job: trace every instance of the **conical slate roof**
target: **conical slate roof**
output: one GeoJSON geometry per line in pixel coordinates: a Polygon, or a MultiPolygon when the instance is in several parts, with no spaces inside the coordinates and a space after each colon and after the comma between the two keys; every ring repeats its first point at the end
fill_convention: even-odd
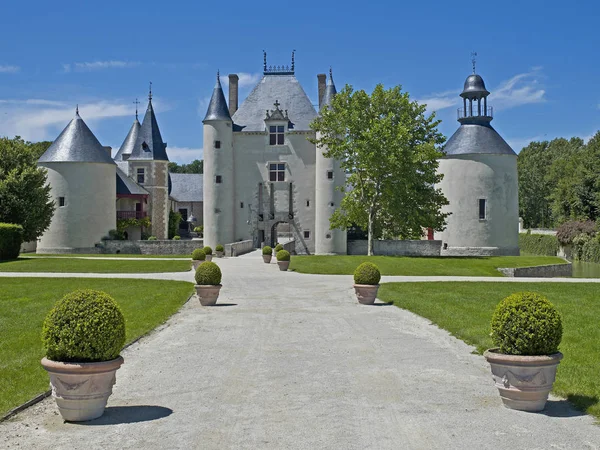
{"type": "Polygon", "coordinates": [[[220,120],[225,120],[232,121],[229,111],[222,88],[219,77],[219,75],[217,72],[217,79],[210,102],[208,106],[207,112],[205,117],[203,121],[220,120]]]}
{"type": "Polygon", "coordinates": [[[516,155],[514,151],[489,123],[470,123],[468,124],[462,124],[446,143],[444,150],[447,156],[455,155],[474,154],[493,154],[516,155]]]}
{"type": "Polygon", "coordinates": [[[80,117],[77,111],[75,116],[57,138],[38,160],[38,162],[82,162],[114,164],[109,152],[103,147],[85,123],[80,117]]]}
{"type": "Polygon", "coordinates": [[[329,78],[323,97],[321,106],[321,110],[324,106],[328,106],[332,103],[333,98],[337,92],[336,89],[332,76],[332,71],[330,70],[329,78]]]}
{"type": "Polygon", "coordinates": [[[131,154],[128,160],[158,160],[169,161],[166,151],[166,145],[163,141],[153,108],[151,99],[150,98],[147,110],[140,128],[138,134],[135,144],[132,149],[131,154]]]}
{"type": "Polygon", "coordinates": [[[123,161],[123,155],[130,155],[132,152],[136,142],[141,126],[137,118],[137,116],[127,136],[118,151],[114,158],[115,161],[123,161]]]}

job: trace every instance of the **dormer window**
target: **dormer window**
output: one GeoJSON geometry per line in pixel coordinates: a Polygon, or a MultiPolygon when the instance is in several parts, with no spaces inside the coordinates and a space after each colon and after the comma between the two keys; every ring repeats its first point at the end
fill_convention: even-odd
{"type": "Polygon", "coordinates": [[[142,149],[145,151],[149,151],[149,147],[145,141],[142,144],[142,149]]]}
{"type": "Polygon", "coordinates": [[[142,184],[146,183],[145,182],[145,169],[143,168],[137,168],[137,183],[142,184]]]}
{"type": "Polygon", "coordinates": [[[277,126],[270,126],[269,129],[269,144],[272,145],[284,145],[284,134],[285,128],[282,124],[277,126]]]}

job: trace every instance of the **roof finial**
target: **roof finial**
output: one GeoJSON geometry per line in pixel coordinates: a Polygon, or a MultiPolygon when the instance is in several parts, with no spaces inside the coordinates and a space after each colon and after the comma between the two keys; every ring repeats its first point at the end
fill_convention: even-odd
{"type": "Polygon", "coordinates": [[[477,52],[473,51],[472,53],[471,51],[471,58],[473,70],[473,74],[477,73],[476,72],[476,62],[477,52]]]}
{"type": "Polygon", "coordinates": [[[295,70],[295,50],[296,52],[295,48],[292,52],[291,67],[291,71],[294,72],[295,70]]]}
{"type": "Polygon", "coordinates": [[[133,103],[137,106],[135,106],[135,115],[137,121],[138,118],[138,105],[141,103],[137,100],[139,99],[137,97],[133,103]]]}
{"type": "Polygon", "coordinates": [[[267,54],[265,50],[263,48],[263,69],[265,73],[267,70],[267,54]]]}
{"type": "Polygon", "coordinates": [[[329,72],[330,80],[333,81],[332,74],[332,67],[330,66],[329,72]]]}
{"type": "Polygon", "coordinates": [[[76,106],[76,115],[79,115],[78,103],[76,106]]]}
{"type": "Polygon", "coordinates": [[[152,100],[152,83],[150,80],[149,85],[149,94],[148,99],[149,97],[149,102],[153,101],[152,100]]]}
{"type": "Polygon", "coordinates": [[[217,79],[217,83],[221,84],[220,83],[220,71],[218,68],[216,77],[217,79]]]}

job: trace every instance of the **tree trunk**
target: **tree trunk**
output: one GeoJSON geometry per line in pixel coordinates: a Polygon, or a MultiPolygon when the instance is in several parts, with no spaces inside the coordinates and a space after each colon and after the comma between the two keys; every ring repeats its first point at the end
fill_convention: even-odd
{"type": "Polygon", "coordinates": [[[373,207],[369,207],[368,220],[368,256],[372,256],[373,254],[373,207]]]}

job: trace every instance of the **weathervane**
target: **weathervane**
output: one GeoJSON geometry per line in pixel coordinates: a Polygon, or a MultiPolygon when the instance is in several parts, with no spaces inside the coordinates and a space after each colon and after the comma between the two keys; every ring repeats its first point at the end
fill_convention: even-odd
{"type": "Polygon", "coordinates": [[[295,48],[292,52],[291,65],[291,71],[294,72],[295,68],[295,50],[296,52],[295,48]]]}
{"type": "Polygon", "coordinates": [[[137,106],[135,106],[135,115],[137,121],[138,118],[138,105],[141,103],[137,100],[139,99],[137,97],[133,103],[137,106]]]}
{"type": "Polygon", "coordinates": [[[263,69],[265,73],[267,70],[267,54],[265,50],[263,48],[263,69]]]}
{"type": "Polygon", "coordinates": [[[76,106],[76,115],[79,115],[78,103],[76,106]]]}
{"type": "Polygon", "coordinates": [[[471,52],[471,59],[473,70],[473,74],[477,73],[476,72],[476,62],[477,52],[473,51],[474,52],[471,52]]]}
{"type": "Polygon", "coordinates": [[[152,83],[150,80],[149,85],[149,98],[148,96],[150,103],[152,99],[152,83]]]}

